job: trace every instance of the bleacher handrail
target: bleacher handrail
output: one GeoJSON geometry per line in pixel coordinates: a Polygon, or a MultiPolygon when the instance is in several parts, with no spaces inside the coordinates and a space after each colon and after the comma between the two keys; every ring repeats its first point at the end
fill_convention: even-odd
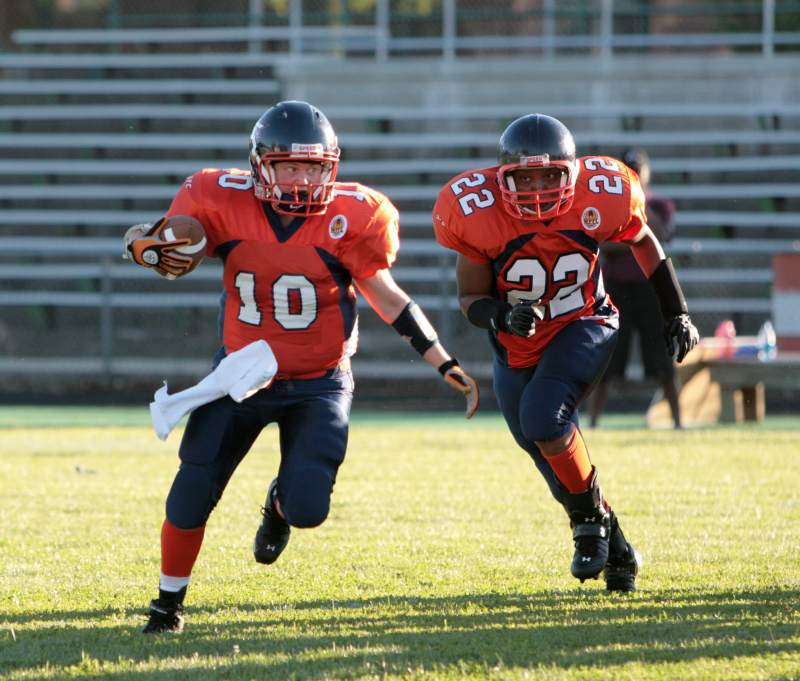
{"type": "MultiPolygon", "coordinates": [[[[63,104],[56,107],[44,107],[40,105],[12,105],[0,106],[0,120],[93,119],[168,119],[255,120],[264,110],[264,105],[158,104],[63,104]]],[[[733,118],[738,119],[765,116],[800,116],[800,103],[780,101],[756,101],[752,102],[701,104],[636,103],[582,104],[560,104],[548,106],[547,113],[558,118],[580,118],[590,120],[644,116],[651,118],[733,118]]],[[[332,121],[354,120],[405,121],[432,121],[511,120],[530,110],[530,103],[519,104],[452,106],[325,106],[326,116],[332,121]]]]}
{"type": "Polygon", "coordinates": [[[20,29],[12,32],[12,41],[18,45],[106,45],[163,43],[170,44],[184,43],[241,42],[256,40],[282,41],[291,39],[292,30],[304,38],[324,39],[329,37],[344,38],[376,38],[380,29],[374,26],[336,25],[304,25],[293,28],[287,24],[280,26],[258,26],[248,25],[216,27],[105,29],[20,29]]]}
{"type": "MultiPolygon", "coordinates": [[[[625,7],[617,11],[613,0],[594,4],[585,12],[587,31],[582,33],[571,30],[560,33],[556,3],[545,3],[541,14],[535,15],[512,10],[504,16],[529,30],[530,22],[523,19],[536,16],[535,24],[542,29],[536,34],[515,35],[512,30],[497,34],[480,32],[487,23],[459,17],[458,0],[442,0],[441,29],[432,35],[402,36],[393,34],[388,0],[376,3],[372,23],[357,26],[339,22],[324,26],[304,24],[303,12],[293,4],[284,25],[263,27],[259,12],[252,12],[248,25],[216,27],[17,30],[11,35],[15,43],[22,46],[74,44],[93,45],[115,45],[140,43],[247,42],[251,50],[259,50],[258,40],[289,40],[294,53],[304,49],[316,49],[331,35],[348,36],[352,48],[369,50],[381,61],[394,54],[435,51],[447,60],[453,60],[460,51],[471,50],[485,51],[535,50],[549,56],[560,50],[587,50],[606,60],[621,50],[642,49],[674,49],[757,48],[765,58],[771,58],[779,46],[795,47],[800,43],[800,33],[792,31],[776,31],[776,3],[772,0],[762,0],[760,7],[745,6],[739,10],[752,18],[744,31],[730,31],[720,22],[720,30],[703,32],[652,32],[631,34],[615,30],[615,13],[622,17],[631,14],[625,7]],[[462,25],[468,28],[463,33],[459,30],[462,25]]],[[[675,15],[674,9],[657,6],[654,12],[675,15]]]]}

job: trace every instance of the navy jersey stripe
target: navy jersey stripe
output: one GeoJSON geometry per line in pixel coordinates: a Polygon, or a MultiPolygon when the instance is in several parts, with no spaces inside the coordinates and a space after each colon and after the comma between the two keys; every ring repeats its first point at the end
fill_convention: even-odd
{"type": "Polygon", "coordinates": [[[222,243],[215,248],[214,253],[215,256],[220,258],[224,264],[230,252],[237,246],[241,243],[241,240],[233,240],[222,243]]]}
{"type": "Polygon", "coordinates": [[[352,281],[352,277],[350,273],[334,255],[319,247],[314,247],[317,253],[330,272],[339,289],[339,305],[344,324],[343,335],[345,341],[349,340],[357,320],[357,313],[355,297],[348,294],[352,281]]]}
{"type": "Polygon", "coordinates": [[[223,290],[220,297],[219,308],[217,323],[218,333],[220,341],[224,343],[224,331],[225,311],[227,299],[227,291],[223,290]]]}
{"type": "Polygon", "coordinates": [[[516,251],[535,237],[537,233],[533,233],[523,234],[509,242],[505,247],[502,253],[492,261],[493,270],[495,277],[498,277],[503,268],[509,259],[516,251]]]}
{"type": "Polygon", "coordinates": [[[599,252],[599,244],[595,239],[587,235],[586,233],[579,230],[568,230],[560,232],[560,233],[580,245],[596,254],[599,252]]]}
{"type": "Polygon", "coordinates": [[[302,227],[305,222],[305,218],[297,216],[288,226],[284,227],[278,214],[274,211],[269,203],[262,202],[262,209],[277,239],[280,243],[284,243],[289,239],[302,227]]]}

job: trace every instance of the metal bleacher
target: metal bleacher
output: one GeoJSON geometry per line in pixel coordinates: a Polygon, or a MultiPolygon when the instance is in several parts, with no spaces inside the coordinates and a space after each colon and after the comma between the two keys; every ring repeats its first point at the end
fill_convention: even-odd
{"type": "MultiPolygon", "coordinates": [[[[220,266],[208,261],[183,281],[169,282],[120,261],[120,237],[126,226],[159,217],[185,176],[202,167],[245,167],[249,128],[260,113],[275,100],[304,94],[295,77],[299,65],[313,65],[320,78],[381,37],[375,29],[286,35],[285,29],[235,32],[224,29],[151,30],[138,32],[17,32],[15,53],[0,54],[0,239],[0,374],[85,372],[105,376],[201,372],[212,352],[220,286],[220,266]],[[171,343],[181,334],[181,361],[154,356],[152,348],[171,343]],[[162,42],[184,46],[206,40],[213,51],[164,53],[162,42]],[[314,37],[317,47],[335,46],[334,55],[298,52],[296,41],[314,37]],[[272,50],[248,51],[248,42],[286,40],[272,50]],[[136,51],[95,51],[114,41],[136,44],[136,51]],[[16,330],[12,339],[1,326],[16,330]]],[[[653,160],[654,188],[678,203],[678,236],[669,246],[701,330],[709,333],[720,318],[733,317],[743,332],[753,332],[770,313],[771,255],[800,249],[800,102],[774,101],[651,103],[646,101],[615,103],[550,102],[544,112],[560,117],[573,129],[582,153],[618,153],[628,145],[646,146],[653,160]]],[[[429,215],[436,192],[449,177],[467,168],[492,164],[498,135],[510,120],[529,110],[529,99],[511,97],[501,104],[405,103],[391,92],[398,76],[394,72],[382,105],[345,103],[323,90],[311,99],[324,110],[339,132],[343,156],[340,179],[356,179],[386,192],[401,209],[403,243],[395,277],[424,306],[459,357],[480,356],[462,336],[464,324],[456,310],[451,254],[434,244],[429,215]]],[[[371,333],[362,335],[362,376],[413,376],[428,371],[418,363],[369,362],[383,355],[390,332],[365,313],[371,333]]],[[[406,69],[406,80],[414,83],[414,66],[406,69]]]]}

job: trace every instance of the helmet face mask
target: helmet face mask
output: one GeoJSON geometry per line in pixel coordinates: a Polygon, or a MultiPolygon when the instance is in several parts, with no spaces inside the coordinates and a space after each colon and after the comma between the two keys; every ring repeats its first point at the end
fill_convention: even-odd
{"type": "Polygon", "coordinates": [[[500,189],[506,211],[515,217],[531,220],[547,219],[567,212],[571,207],[574,196],[577,172],[574,164],[567,161],[558,161],[540,160],[532,164],[527,157],[522,157],[521,162],[503,165],[497,170],[500,189]],[[547,178],[557,175],[556,182],[543,182],[541,188],[528,190],[519,181],[520,171],[537,169],[539,174],[547,178]],[[552,169],[559,169],[557,174],[547,173],[552,169]]]}
{"type": "Polygon", "coordinates": [[[278,103],[262,115],[254,126],[250,140],[250,159],[255,195],[260,201],[269,202],[276,213],[298,217],[323,214],[334,197],[334,189],[340,154],[334,130],[322,112],[305,102],[288,101],[278,103]],[[275,164],[291,161],[302,163],[322,163],[322,171],[319,182],[299,184],[289,187],[284,183],[279,184],[275,164]]]}
{"type": "Polygon", "coordinates": [[[498,147],[498,166],[497,177],[504,208],[512,217],[525,220],[546,220],[568,212],[572,206],[578,174],[574,141],[568,129],[559,120],[540,114],[532,114],[521,117],[509,125],[501,137],[498,147]],[[519,179],[526,177],[531,179],[526,187],[519,179]]]}

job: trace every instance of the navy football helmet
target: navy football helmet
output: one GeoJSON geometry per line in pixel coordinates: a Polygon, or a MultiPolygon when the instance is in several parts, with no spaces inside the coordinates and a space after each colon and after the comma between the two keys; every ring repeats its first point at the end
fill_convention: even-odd
{"type": "Polygon", "coordinates": [[[568,128],[555,118],[541,114],[530,114],[521,117],[511,123],[502,134],[498,147],[498,169],[497,176],[504,207],[513,217],[529,220],[547,219],[566,213],[572,206],[578,174],[574,139],[568,128]],[[531,191],[519,191],[512,173],[516,171],[537,168],[550,169],[557,168],[561,170],[558,186],[531,191]]]}
{"type": "Polygon", "coordinates": [[[315,107],[303,101],[282,101],[268,109],[256,122],[250,137],[250,159],[255,195],[260,200],[270,202],[276,213],[305,216],[324,213],[333,198],[333,192],[339,161],[340,153],[335,132],[325,115],[315,107]],[[277,185],[274,164],[285,161],[318,162],[324,166],[320,183],[295,188],[289,193],[277,185]]]}

